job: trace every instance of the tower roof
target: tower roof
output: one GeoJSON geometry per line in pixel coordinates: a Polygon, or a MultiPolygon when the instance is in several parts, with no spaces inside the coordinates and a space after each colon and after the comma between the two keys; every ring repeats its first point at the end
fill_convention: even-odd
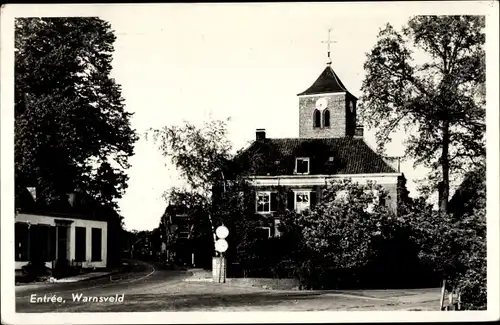
{"type": "Polygon", "coordinates": [[[349,94],[354,97],[346,88],[343,84],[340,79],[333,70],[330,65],[328,65],[314,83],[308,89],[303,92],[298,94],[297,96],[316,94],[330,93],[339,92],[345,92],[349,94]]]}

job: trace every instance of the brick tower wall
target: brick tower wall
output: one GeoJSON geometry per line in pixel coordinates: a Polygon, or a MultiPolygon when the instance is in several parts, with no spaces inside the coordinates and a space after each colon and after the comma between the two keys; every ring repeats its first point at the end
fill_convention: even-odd
{"type": "Polygon", "coordinates": [[[346,97],[345,93],[338,93],[340,94],[335,94],[311,96],[299,97],[299,138],[337,138],[346,136],[347,119],[346,104],[346,97]],[[328,103],[327,106],[330,112],[330,127],[322,127],[320,128],[314,127],[314,114],[316,101],[320,98],[326,98],[328,103]]]}

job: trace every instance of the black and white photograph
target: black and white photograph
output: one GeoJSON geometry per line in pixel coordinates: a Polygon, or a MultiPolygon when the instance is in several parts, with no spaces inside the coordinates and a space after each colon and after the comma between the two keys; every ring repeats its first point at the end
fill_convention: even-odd
{"type": "Polygon", "coordinates": [[[288,322],[488,320],[499,319],[498,100],[498,1],[439,2],[240,3],[63,5],[6,5],[2,7],[1,86],[1,122],[2,302],[2,322],[8,324],[246,322],[288,322]]]}

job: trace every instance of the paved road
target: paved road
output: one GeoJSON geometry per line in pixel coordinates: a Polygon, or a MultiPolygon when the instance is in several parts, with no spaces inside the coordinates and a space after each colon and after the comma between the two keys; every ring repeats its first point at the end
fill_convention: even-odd
{"type": "Polygon", "coordinates": [[[131,261],[132,267],[130,271],[97,279],[70,283],[61,283],[45,284],[38,286],[16,286],[16,312],[56,312],[91,311],[99,305],[108,306],[114,303],[117,306],[124,306],[119,302],[112,302],[108,301],[104,303],[88,302],[83,302],[84,297],[114,297],[124,294],[124,300],[130,301],[129,294],[133,292],[143,292],[149,288],[170,283],[181,282],[187,275],[186,271],[163,270],[158,267],[148,263],[137,261],[131,261]],[[82,295],[80,301],[73,298],[82,295]],[[56,301],[54,304],[52,297],[55,297],[56,301]]]}
{"type": "Polygon", "coordinates": [[[439,302],[439,289],[347,291],[272,291],[259,288],[241,287],[225,284],[181,281],[189,275],[184,271],[165,270],[143,262],[138,262],[131,271],[112,281],[108,278],[76,283],[56,284],[35,289],[23,290],[19,288],[16,292],[16,312],[138,312],[181,311],[307,311],[350,310],[438,310],[439,302]],[[59,297],[60,302],[46,302],[30,303],[32,293],[42,297],[59,297]],[[107,302],[83,302],[83,296],[108,298],[107,302]],[[123,301],[111,302],[108,297],[117,298],[123,296],[123,301]],[[82,295],[81,301],[73,301],[75,296],[82,295]]]}

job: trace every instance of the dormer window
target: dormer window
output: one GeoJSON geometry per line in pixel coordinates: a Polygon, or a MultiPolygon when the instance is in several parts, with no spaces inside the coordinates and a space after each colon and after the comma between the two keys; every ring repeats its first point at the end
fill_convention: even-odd
{"type": "Polygon", "coordinates": [[[310,162],[309,158],[305,157],[307,158],[296,158],[295,173],[298,174],[309,174],[309,168],[310,162]]]}

